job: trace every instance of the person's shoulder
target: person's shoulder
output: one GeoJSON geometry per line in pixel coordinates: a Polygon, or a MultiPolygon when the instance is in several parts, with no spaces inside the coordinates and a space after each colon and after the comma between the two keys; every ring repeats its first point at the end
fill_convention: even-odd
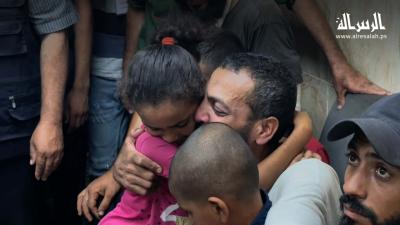
{"type": "Polygon", "coordinates": [[[337,174],[333,168],[327,164],[317,159],[307,159],[298,162],[287,168],[276,181],[270,191],[270,197],[273,202],[283,197],[286,198],[293,194],[298,195],[301,191],[305,195],[311,194],[323,198],[328,194],[337,193],[341,192],[339,180],[337,174]]]}
{"type": "Polygon", "coordinates": [[[302,225],[315,224],[324,225],[337,224],[340,217],[339,199],[342,193],[340,187],[339,181],[335,171],[327,164],[315,159],[307,159],[296,163],[288,168],[277,180],[269,192],[269,196],[273,204],[268,216],[265,224],[270,225],[302,225]]]}
{"type": "Polygon", "coordinates": [[[330,183],[333,181],[338,181],[338,176],[334,169],[329,165],[317,159],[305,159],[307,160],[302,160],[294,164],[288,168],[286,170],[282,175],[289,177],[298,177],[306,179],[310,182],[318,184],[327,182],[330,183]]]}

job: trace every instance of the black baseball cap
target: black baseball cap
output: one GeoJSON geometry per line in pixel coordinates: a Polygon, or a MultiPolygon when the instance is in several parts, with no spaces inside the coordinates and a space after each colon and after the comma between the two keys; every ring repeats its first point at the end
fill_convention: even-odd
{"type": "Polygon", "coordinates": [[[348,119],[340,121],[331,128],[328,134],[328,141],[335,141],[343,138],[355,133],[357,129],[361,130],[374,148],[377,154],[384,160],[390,164],[396,166],[400,166],[400,93],[389,96],[383,97],[372,105],[358,118],[348,119]]]}

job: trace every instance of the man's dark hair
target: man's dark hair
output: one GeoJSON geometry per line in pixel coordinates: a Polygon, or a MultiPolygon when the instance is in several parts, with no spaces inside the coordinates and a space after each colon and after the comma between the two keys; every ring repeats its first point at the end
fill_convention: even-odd
{"type": "Polygon", "coordinates": [[[237,53],[244,52],[244,47],[240,40],[235,34],[230,31],[219,29],[215,29],[217,30],[210,31],[210,34],[205,36],[203,41],[197,46],[197,49],[200,54],[200,63],[207,68],[203,72],[203,76],[204,74],[208,80],[212,73],[222,62],[227,56],[237,53]]]}
{"type": "Polygon", "coordinates": [[[241,137],[238,133],[228,126],[220,123],[211,123],[203,125],[192,133],[182,146],[178,150],[172,162],[169,174],[169,187],[174,196],[189,201],[207,201],[208,197],[212,196],[217,197],[229,197],[239,201],[245,202],[251,197],[259,193],[259,178],[257,166],[257,162],[245,141],[241,137]]]}
{"type": "Polygon", "coordinates": [[[277,118],[279,122],[279,126],[277,131],[273,138],[269,143],[270,146],[276,146],[282,137],[292,124],[294,117],[297,93],[297,88],[296,83],[293,79],[288,69],[279,61],[270,57],[258,54],[248,53],[240,53],[229,56],[225,59],[221,65],[221,68],[231,70],[237,74],[241,71],[245,71],[253,79],[255,86],[253,91],[247,95],[246,100],[252,111],[251,119],[252,121],[273,116],[277,118]]]}
{"type": "MultiPolygon", "coordinates": [[[[140,105],[151,105],[156,106],[164,101],[169,100],[173,102],[177,100],[197,103],[201,101],[204,95],[204,89],[205,81],[198,66],[197,62],[189,52],[179,45],[181,43],[189,44],[189,41],[183,41],[179,35],[187,35],[186,33],[178,32],[166,32],[157,36],[159,42],[152,45],[136,53],[131,62],[130,62],[128,74],[123,76],[120,83],[120,92],[121,98],[124,104],[128,109],[133,110],[140,105]],[[164,45],[160,42],[165,37],[173,37],[177,44],[169,45],[164,45]]],[[[193,46],[198,46],[195,41],[193,46]]],[[[185,40],[189,39],[185,36],[185,40]]]]}

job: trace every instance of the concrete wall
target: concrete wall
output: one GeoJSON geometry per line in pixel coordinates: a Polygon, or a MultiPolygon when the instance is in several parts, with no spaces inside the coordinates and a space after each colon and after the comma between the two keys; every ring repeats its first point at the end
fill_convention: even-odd
{"type": "MultiPolygon", "coordinates": [[[[337,18],[341,19],[343,13],[349,13],[353,25],[364,20],[368,19],[370,23],[374,20],[373,13],[378,12],[381,14],[382,24],[387,29],[373,32],[387,37],[381,40],[379,39],[350,39],[336,38],[342,50],[353,67],[365,75],[372,81],[382,87],[392,92],[400,92],[400,0],[316,0],[325,14],[328,22],[335,36],[338,35],[371,34],[370,30],[357,32],[353,30],[349,31],[337,30],[338,25],[337,18]]],[[[294,19],[292,21],[299,51],[302,58],[303,77],[304,81],[301,87],[301,95],[300,97],[301,109],[308,112],[312,117],[314,129],[314,136],[320,137],[323,126],[331,107],[336,102],[336,94],[332,82],[332,78],[329,66],[323,52],[305,28],[294,19]]],[[[331,159],[331,164],[338,173],[341,182],[343,182],[344,173],[347,160],[344,154],[345,145],[345,141],[339,142],[328,142],[325,143],[331,159]]],[[[353,101],[353,97],[348,101],[353,103],[353,107],[361,104],[353,101]]],[[[340,117],[336,111],[331,118],[340,117]]],[[[323,137],[322,141],[327,141],[323,137]]]]}
{"type": "MultiPolygon", "coordinates": [[[[376,39],[337,39],[337,40],[348,60],[355,68],[365,75],[372,81],[381,86],[393,92],[400,92],[400,1],[396,0],[316,0],[325,14],[328,22],[332,30],[335,35],[344,34],[370,34],[370,30],[357,32],[355,31],[343,31],[337,30],[337,18],[342,18],[342,13],[349,13],[351,16],[352,25],[367,19],[372,22],[374,18],[372,13],[377,12],[381,13],[382,24],[387,29],[373,32],[379,34],[385,35],[388,37],[382,40],[376,39]]],[[[331,75],[330,68],[322,51],[304,27],[299,26],[295,26],[294,31],[297,38],[297,43],[302,59],[303,74],[304,82],[301,89],[301,105],[302,109],[310,113],[313,119],[315,136],[319,137],[325,119],[331,106],[336,100],[336,95],[331,80],[331,75]]]]}

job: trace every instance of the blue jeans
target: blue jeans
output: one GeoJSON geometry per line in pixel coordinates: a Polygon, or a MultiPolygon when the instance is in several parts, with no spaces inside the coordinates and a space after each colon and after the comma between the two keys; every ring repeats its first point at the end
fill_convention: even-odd
{"type": "Polygon", "coordinates": [[[90,101],[89,118],[88,122],[89,130],[89,155],[87,165],[87,177],[91,180],[90,178],[98,177],[111,168],[121,146],[123,142],[128,126],[130,117],[128,113],[124,108],[119,98],[117,91],[117,80],[104,78],[92,75],[91,78],[90,101]]]}

